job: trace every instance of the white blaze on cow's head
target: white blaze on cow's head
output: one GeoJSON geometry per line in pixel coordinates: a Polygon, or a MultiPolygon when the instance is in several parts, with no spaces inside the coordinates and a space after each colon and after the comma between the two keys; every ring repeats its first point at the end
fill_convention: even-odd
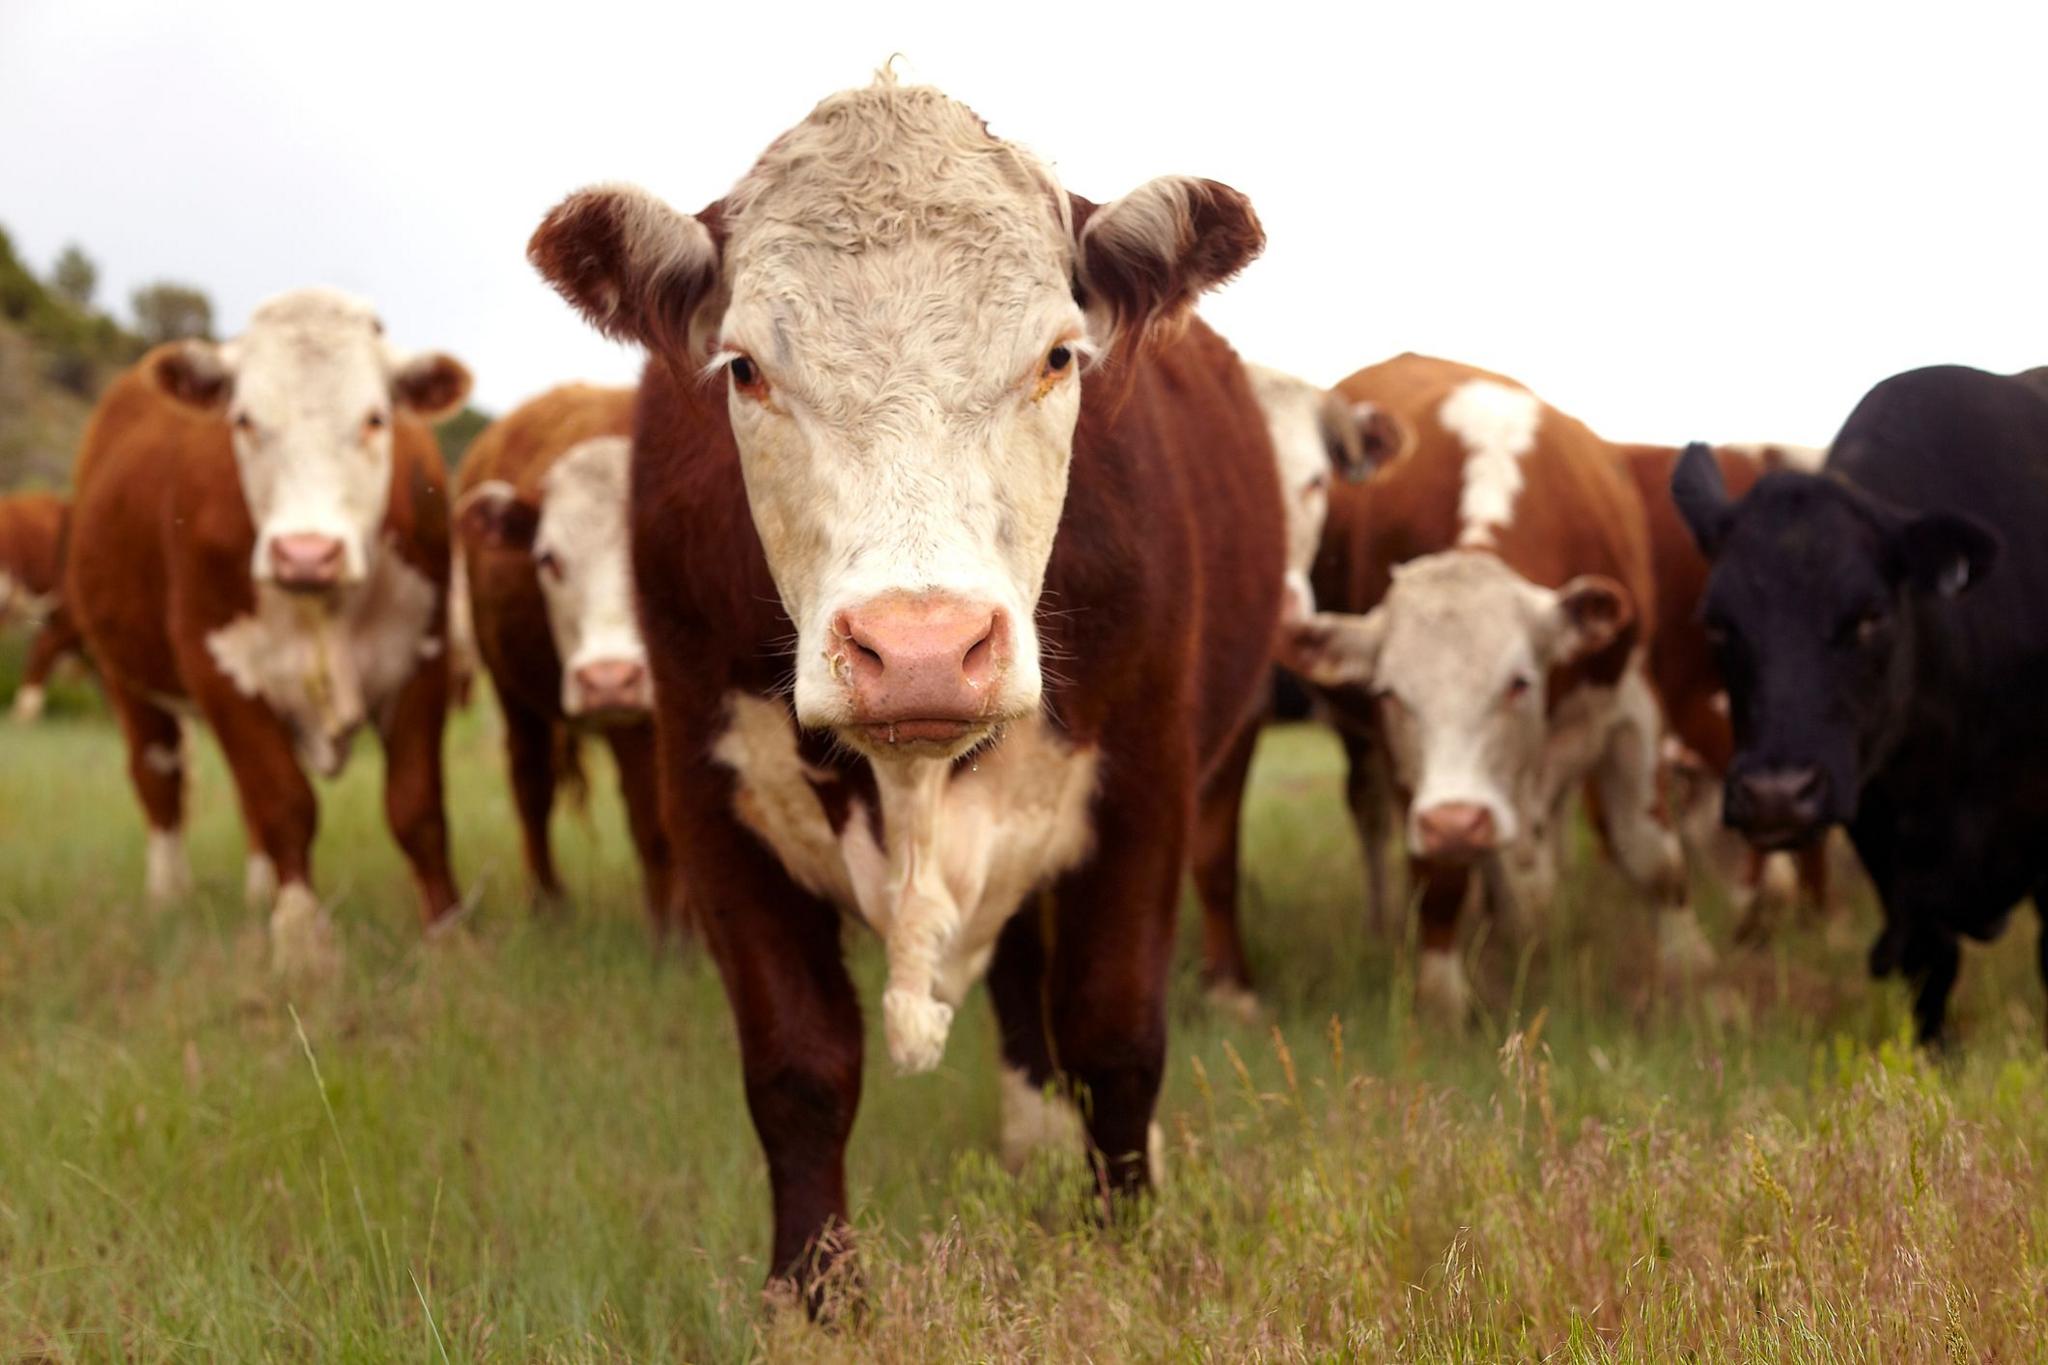
{"type": "Polygon", "coordinates": [[[1333,477],[1359,482],[1401,450],[1409,436],[1394,415],[1264,365],[1246,364],[1247,374],[1272,438],[1280,476],[1286,522],[1287,551],[1283,621],[1304,621],[1316,608],[1309,575],[1317,555],[1328,510],[1330,484],[1333,477]]]}
{"type": "Polygon", "coordinates": [[[1384,601],[1364,617],[1322,613],[1291,632],[1288,663],[1319,685],[1367,685],[1376,695],[1397,782],[1412,797],[1407,843],[1420,856],[1457,860],[1473,859],[1522,836],[1549,739],[1547,683],[1551,672],[1605,649],[1633,619],[1633,607],[1622,585],[1601,576],[1582,576],[1553,591],[1530,582],[1489,553],[1452,550],[1399,565],[1384,601]]]}
{"type": "Polygon", "coordinates": [[[300,591],[328,591],[359,582],[367,575],[390,491],[395,411],[402,408],[431,421],[460,407],[470,388],[470,373],[454,359],[438,353],[407,354],[392,347],[369,304],[334,291],[308,288],[276,296],[259,305],[242,335],[227,343],[186,340],[161,345],[144,359],[144,372],[170,397],[191,408],[222,415],[230,426],[242,490],[258,533],[251,570],[256,581],[300,591]]]}
{"type": "Polygon", "coordinates": [[[629,438],[609,435],[582,441],[556,460],[542,477],[537,505],[502,480],[485,482],[464,495],[457,516],[490,543],[531,552],[545,603],[551,634],[562,668],[562,708],[570,718],[612,723],[644,717],[653,704],[647,655],[636,614],[628,535],[629,438]]]}
{"type": "Polygon", "coordinates": [[[695,217],[630,187],[599,187],[571,196],[538,228],[528,252],[538,269],[603,332],[643,343],[676,371],[723,383],[756,527],[785,610],[796,627],[795,709],[801,724],[831,728],[874,755],[953,755],[1041,703],[1042,677],[1034,616],[1063,507],[1086,359],[1127,357],[1152,327],[1249,262],[1264,238],[1246,200],[1216,182],[1166,177],[1100,208],[1069,197],[1037,158],[992,136],[972,112],[933,89],[898,87],[889,78],[827,99],[772,147],[723,201],[695,217]]]}

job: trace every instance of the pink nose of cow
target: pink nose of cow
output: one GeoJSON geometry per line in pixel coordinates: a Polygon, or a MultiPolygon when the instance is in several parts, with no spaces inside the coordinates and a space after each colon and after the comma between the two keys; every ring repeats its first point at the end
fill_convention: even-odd
{"type": "Polygon", "coordinates": [[[278,585],[289,589],[312,590],[331,588],[340,582],[344,561],[344,546],[338,538],[320,534],[291,534],[276,536],[270,542],[270,553],[273,575],[278,585]]]}
{"type": "Polygon", "coordinates": [[[598,713],[646,712],[651,706],[651,688],[646,667],[640,662],[632,660],[602,660],[578,666],[573,675],[579,714],[598,713]]]}
{"type": "Polygon", "coordinates": [[[842,678],[849,686],[855,719],[874,740],[884,743],[955,741],[986,723],[998,683],[1009,666],[1011,645],[1008,617],[1000,608],[943,597],[889,596],[839,613],[833,621],[842,678]]]}
{"type": "Polygon", "coordinates": [[[1422,856],[1461,861],[1474,859],[1492,850],[1497,844],[1497,833],[1492,812],[1485,806],[1477,803],[1453,802],[1438,805],[1419,812],[1417,820],[1422,856]]]}

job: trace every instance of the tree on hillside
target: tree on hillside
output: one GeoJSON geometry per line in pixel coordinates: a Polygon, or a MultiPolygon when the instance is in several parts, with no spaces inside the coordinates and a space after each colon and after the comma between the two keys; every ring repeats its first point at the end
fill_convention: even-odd
{"type": "Polygon", "coordinates": [[[84,310],[90,307],[98,279],[98,268],[76,243],[66,245],[56,262],[51,279],[53,288],[76,309],[84,310]]]}
{"type": "Polygon", "coordinates": [[[167,281],[160,281],[136,289],[130,298],[138,332],[146,345],[155,345],[174,340],[211,338],[213,314],[210,298],[201,290],[167,281]]]}

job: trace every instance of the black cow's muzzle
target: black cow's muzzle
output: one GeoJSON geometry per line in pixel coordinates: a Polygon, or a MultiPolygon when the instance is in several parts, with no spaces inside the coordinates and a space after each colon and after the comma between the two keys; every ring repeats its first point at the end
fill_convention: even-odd
{"type": "Polygon", "coordinates": [[[1818,766],[1804,765],[1749,770],[1729,775],[1724,799],[1724,821],[1757,847],[1768,850],[1790,849],[1811,843],[1825,831],[1828,781],[1818,766]]]}

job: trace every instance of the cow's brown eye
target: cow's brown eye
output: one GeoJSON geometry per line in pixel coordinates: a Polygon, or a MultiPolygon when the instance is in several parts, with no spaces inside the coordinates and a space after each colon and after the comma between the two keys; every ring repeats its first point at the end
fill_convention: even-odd
{"type": "Polygon", "coordinates": [[[737,355],[728,363],[727,370],[735,389],[743,393],[758,397],[765,391],[765,384],[755,362],[745,355],[737,355]]]}
{"type": "Polygon", "coordinates": [[[1070,346],[1061,344],[1054,346],[1048,354],[1046,363],[1048,372],[1057,374],[1065,371],[1073,362],[1073,352],[1070,346]]]}
{"type": "Polygon", "coordinates": [[[1508,683],[1504,691],[1504,699],[1509,703],[1517,702],[1529,693],[1532,685],[1531,681],[1528,677],[1521,675],[1515,675],[1508,683]]]}
{"type": "Polygon", "coordinates": [[[374,432],[384,429],[387,424],[387,420],[381,412],[370,412],[364,420],[364,426],[367,431],[374,432]]]}
{"type": "Polygon", "coordinates": [[[253,432],[255,425],[252,418],[246,413],[238,413],[231,419],[236,430],[246,433],[253,432]]]}
{"type": "Polygon", "coordinates": [[[560,582],[564,572],[561,561],[552,551],[542,550],[535,555],[535,562],[539,571],[551,581],[560,582]]]}

